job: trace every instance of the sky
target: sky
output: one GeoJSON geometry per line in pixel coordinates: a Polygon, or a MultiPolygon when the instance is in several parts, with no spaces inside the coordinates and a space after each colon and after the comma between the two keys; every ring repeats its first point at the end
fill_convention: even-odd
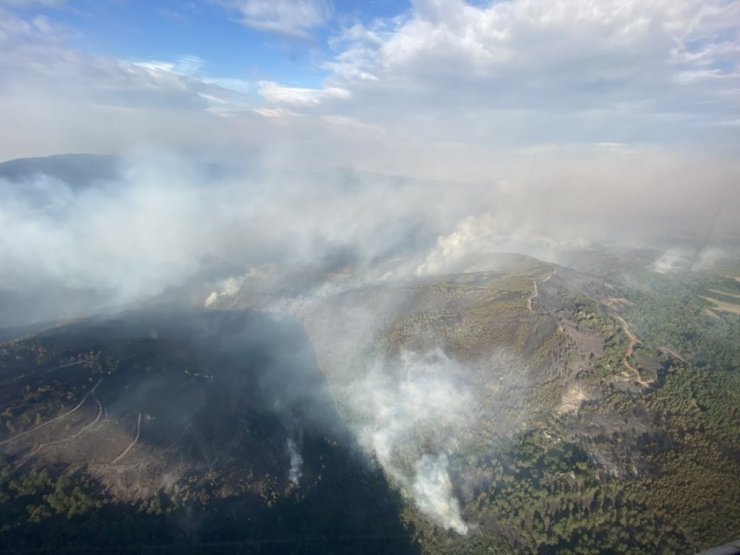
{"type": "Polygon", "coordinates": [[[117,0],[0,0],[0,126],[14,131],[0,137],[0,159],[67,152],[121,152],[146,142],[222,153],[224,149],[264,153],[267,143],[276,156],[297,156],[311,160],[330,158],[348,167],[406,173],[429,161],[429,176],[481,179],[490,169],[485,160],[501,160],[554,148],[587,152],[644,149],[654,152],[688,152],[731,160],[740,140],[740,3],[735,0],[475,0],[354,1],[346,0],[196,0],[189,2],[117,0]]]}

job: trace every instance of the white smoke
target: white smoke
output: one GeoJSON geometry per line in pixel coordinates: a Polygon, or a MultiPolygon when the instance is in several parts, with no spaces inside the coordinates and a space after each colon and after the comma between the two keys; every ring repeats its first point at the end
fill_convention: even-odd
{"type": "Polygon", "coordinates": [[[245,278],[238,276],[226,278],[221,284],[220,291],[212,291],[205,300],[204,306],[207,307],[214,305],[221,299],[233,296],[239,291],[243,284],[245,278]]]}
{"type": "Polygon", "coordinates": [[[489,214],[479,217],[469,217],[464,219],[451,234],[439,237],[436,249],[430,252],[422,264],[416,269],[415,274],[420,276],[455,271],[462,267],[468,266],[475,260],[480,260],[481,256],[490,255],[496,243],[500,242],[501,224],[489,214]]]}
{"type": "Polygon", "coordinates": [[[691,268],[692,271],[701,271],[711,269],[723,260],[732,258],[732,255],[725,249],[714,247],[710,247],[704,249],[699,252],[691,268]]]}
{"type": "Polygon", "coordinates": [[[425,276],[439,274],[491,270],[492,260],[496,253],[507,252],[526,253],[539,259],[554,262],[560,249],[585,248],[590,243],[577,233],[562,233],[558,235],[546,235],[516,218],[512,218],[506,214],[496,214],[487,213],[477,216],[469,216],[461,220],[452,232],[438,237],[436,246],[426,256],[422,263],[417,266],[414,272],[416,276],[425,276]]]}
{"type": "Polygon", "coordinates": [[[685,249],[673,248],[674,249],[669,249],[662,253],[660,257],[655,261],[651,267],[652,271],[661,274],[670,273],[683,270],[689,265],[691,253],[685,249]]]}
{"type": "Polygon", "coordinates": [[[666,250],[655,260],[651,266],[651,270],[660,274],[665,274],[687,270],[696,271],[701,271],[713,268],[724,260],[732,260],[738,254],[727,249],[714,246],[710,246],[699,250],[687,248],[675,247],[666,250]]]}
{"type": "Polygon", "coordinates": [[[452,484],[448,470],[448,459],[444,453],[436,456],[424,455],[416,466],[416,475],[412,485],[412,489],[416,503],[420,510],[434,519],[460,534],[467,534],[468,526],[461,518],[459,504],[452,491],[452,484]]]}
{"type": "Polygon", "coordinates": [[[303,474],[303,458],[301,454],[298,450],[297,446],[294,440],[288,437],[286,444],[286,448],[289,456],[290,465],[288,473],[288,479],[293,485],[298,485],[303,474]]]}
{"type": "Polygon", "coordinates": [[[462,534],[467,533],[468,527],[462,519],[459,504],[453,493],[451,480],[448,471],[448,456],[456,452],[459,442],[472,415],[473,395],[462,379],[459,366],[440,351],[424,354],[404,353],[397,368],[377,363],[363,379],[350,386],[344,396],[350,408],[352,426],[357,430],[359,439],[364,448],[373,454],[388,476],[398,484],[404,494],[412,498],[418,509],[439,525],[462,534]]]}

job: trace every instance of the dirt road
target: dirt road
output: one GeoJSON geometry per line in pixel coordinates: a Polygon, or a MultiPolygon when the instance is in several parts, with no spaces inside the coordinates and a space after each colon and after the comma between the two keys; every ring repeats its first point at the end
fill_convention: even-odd
{"type": "Polygon", "coordinates": [[[137,429],[135,437],[122,453],[115,458],[110,464],[115,464],[127,455],[131,449],[135,446],[138,441],[140,435],[141,425],[141,420],[142,416],[139,411],[137,421],[137,429]]]}
{"type": "Polygon", "coordinates": [[[654,384],[654,380],[644,380],[637,368],[632,365],[630,361],[631,358],[634,353],[635,346],[641,342],[639,340],[634,334],[630,328],[628,323],[619,314],[614,314],[615,318],[619,320],[622,325],[624,333],[628,336],[629,341],[626,353],[624,359],[624,364],[633,376],[635,381],[643,387],[648,387],[654,384]]]}
{"type": "Polygon", "coordinates": [[[100,379],[83,397],[81,401],[74,408],[37,426],[28,430],[22,432],[4,440],[5,441],[0,442],[0,445],[4,445],[21,437],[40,429],[64,418],[72,414],[81,408],[86,401],[95,391],[102,381],[100,379]]]}

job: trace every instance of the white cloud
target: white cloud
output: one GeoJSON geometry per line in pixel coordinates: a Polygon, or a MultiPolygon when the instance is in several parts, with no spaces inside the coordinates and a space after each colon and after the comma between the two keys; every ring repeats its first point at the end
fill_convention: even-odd
{"type": "Polygon", "coordinates": [[[325,25],[332,15],[332,4],[326,0],[233,0],[227,3],[233,9],[239,12],[244,23],[248,26],[256,29],[275,32],[291,36],[302,37],[308,36],[309,30],[325,25]]]}
{"type": "Polygon", "coordinates": [[[740,129],[740,118],[736,119],[716,121],[711,124],[718,127],[739,127],[740,129]]]}
{"type": "Polygon", "coordinates": [[[305,107],[316,106],[329,99],[344,100],[351,98],[351,94],[348,90],[338,87],[328,87],[319,89],[313,88],[288,87],[269,81],[261,81],[259,84],[259,91],[262,97],[271,103],[305,107]]]}
{"type": "Polygon", "coordinates": [[[173,62],[158,61],[154,60],[150,61],[146,61],[132,62],[132,64],[154,72],[161,72],[172,73],[180,75],[193,75],[197,74],[198,70],[203,67],[205,61],[198,57],[190,55],[191,56],[184,56],[173,62]]]}
{"type": "Polygon", "coordinates": [[[15,7],[27,7],[37,5],[46,6],[51,7],[60,6],[66,3],[66,0],[0,0],[0,5],[5,5],[15,7]]]}
{"type": "MultiPolygon", "coordinates": [[[[733,120],[740,116],[740,106],[733,91],[740,89],[740,73],[737,52],[740,47],[740,3],[723,0],[688,0],[680,2],[661,0],[505,0],[476,6],[461,0],[417,0],[411,11],[397,18],[348,25],[331,43],[336,53],[323,67],[332,73],[329,82],[353,92],[353,102],[344,109],[346,114],[375,123],[396,122],[399,127],[418,129],[420,135],[441,140],[505,144],[513,142],[668,142],[684,136],[697,137],[697,129],[713,120],[733,120]]],[[[699,142],[708,142],[718,135],[704,128],[699,142]]]]}
{"type": "MultiPolygon", "coordinates": [[[[507,180],[522,188],[539,181],[568,182],[570,202],[582,204],[579,195],[591,198],[594,182],[607,189],[614,203],[622,203],[619,186],[634,194],[643,186],[655,197],[650,180],[689,190],[689,181],[717,183],[737,171],[732,161],[740,130],[740,84],[736,77],[738,8],[718,0],[675,2],[587,2],[583,0],[507,0],[483,6],[443,0],[419,3],[399,17],[363,24],[352,22],[331,42],[336,53],[327,67],[331,73],[322,87],[287,86],[281,82],[207,76],[208,63],[196,57],[132,61],[85,54],[65,41],[70,32],[47,18],[25,18],[3,10],[0,28],[0,128],[14,130],[14,134],[0,134],[0,159],[70,151],[119,152],[143,141],[196,147],[209,156],[224,149],[265,153],[308,166],[331,165],[463,183],[489,184],[507,180]],[[678,83],[682,72],[722,73],[723,78],[678,83]]],[[[530,198],[516,206],[537,205],[539,198],[530,198]]],[[[441,236],[455,233],[453,224],[441,236]]]]}
{"type": "Polygon", "coordinates": [[[258,108],[254,110],[254,112],[265,118],[269,118],[275,121],[284,121],[288,118],[301,116],[299,114],[293,111],[282,108],[258,108]]]}
{"type": "MultiPolygon", "coordinates": [[[[242,145],[249,135],[235,123],[225,123],[225,117],[240,112],[242,121],[259,102],[255,86],[245,81],[210,79],[200,75],[205,62],[196,56],[183,56],[174,60],[127,60],[91,55],[69,46],[68,40],[73,31],[43,16],[25,17],[0,9],[0,129],[14,129],[14,134],[0,134],[0,159],[73,151],[110,153],[127,149],[143,141],[173,145],[194,144],[207,135],[212,136],[211,144],[232,142],[235,136],[242,136],[242,145]]],[[[253,114],[252,120],[263,119],[253,114]]]]}

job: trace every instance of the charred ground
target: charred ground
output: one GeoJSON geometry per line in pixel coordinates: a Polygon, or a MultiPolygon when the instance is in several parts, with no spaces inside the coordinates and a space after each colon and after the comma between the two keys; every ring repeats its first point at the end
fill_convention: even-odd
{"type": "Polygon", "coordinates": [[[251,312],[206,312],[153,315],[129,314],[114,320],[88,321],[4,345],[2,354],[3,376],[3,528],[0,539],[6,553],[65,546],[106,551],[175,550],[248,550],[252,552],[363,552],[369,544],[380,552],[413,552],[411,539],[399,521],[400,501],[378,469],[366,464],[336,413],[305,337],[294,323],[251,312]],[[300,452],[300,480],[290,480],[291,457],[287,444],[289,438],[300,452]]]}

